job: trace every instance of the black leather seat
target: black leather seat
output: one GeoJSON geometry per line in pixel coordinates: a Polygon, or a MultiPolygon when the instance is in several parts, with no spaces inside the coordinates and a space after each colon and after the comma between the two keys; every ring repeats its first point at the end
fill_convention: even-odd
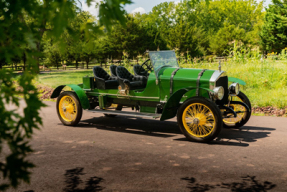
{"type": "Polygon", "coordinates": [[[115,65],[110,65],[110,72],[112,77],[116,77],[117,78],[116,70],[117,66],[115,65]]]}
{"type": "Polygon", "coordinates": [[[135,66],[134,64],[133,71],[134,69],[134,74],[137,76],[144,76],[146,77],[150,74],[142,67],[140,66],[142,65],[137,64],[135,66]]]}
{"type": "Polygon", "coordinates": [[[99,66],[95,66],[93,69],[94,77],[95,77],[96,85],[98,89],[118,89],[118,85],[119,85],[117,78],[112,77],[103,69],[99,66]]]}
{"type": "Polygon", "coordinates": [[[125,67],[119,66],[116,69],[117,76],[119,81],[119,83],[123,90],[126,86],[126,85],[128,86],[130,90],[141,89],[145,88],[147,82],[147,78],[143,76],[135,76],[130,73],[125,67]]]}

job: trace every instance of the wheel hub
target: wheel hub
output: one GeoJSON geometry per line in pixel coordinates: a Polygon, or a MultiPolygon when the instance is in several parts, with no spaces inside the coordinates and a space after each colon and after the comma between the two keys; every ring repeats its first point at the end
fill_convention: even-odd
{"type": "Polygon", "coordinates": [[[198,120],[200,119],[196,118],[193,120],[193,124],[194,124],[198,125],[200,121],[198,120]]]}
{"type": "Polygon", "coordinates": [[[73,105],[70,104],[64,107],[63,106],[63,110],[64,112],[73,113],[73,105]]]}

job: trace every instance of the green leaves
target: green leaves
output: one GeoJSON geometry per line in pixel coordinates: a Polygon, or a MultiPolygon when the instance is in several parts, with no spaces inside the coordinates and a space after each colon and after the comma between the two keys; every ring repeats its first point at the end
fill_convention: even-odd
{"type": "Polygon", "coordinates": [[[126,13],[123,7],[124,5],[133,3],[129,0],[105,0],[101,2],[99,6],[99,18],[100,24],[105,26],[108,31],[109,31],[111,30],[111,26],[116,22],[114,21],[118,21],[123,25],[124,25],[126,20],[124,16],[125,12],[126,13]]]}
{"type": "Polygon", "coordinates": [[[286,47],[287,41],[287,33],[286,29],[287,25],[287,2],[284,0],[273,0],[274,5],[269,5],[269,8],[266,9],[266,14],[264,18],[264,24],[262,27],[262,31],[260,32],[261,44],[264,50],[268,50],[270,52],[279,52],[286,47]]]}
{"type": "MultiPolygon", "coordinates": [[[[39,112],[41,107],[45,106],[38,98],[38,92],[32,82],[35,77],[35,72],[38,72],[39,62],[42,52],[43,40],[46,40],[45,45],[52,53],[51,58],[55,59],[64,51],[64,46],[69,39],[64,37],[69,33],[72,38],[73,43],[78,43],[77,38],[80,38],[86,54],[90,54],[96,34],[100,33],[100,26],[96,25],[95,19],[84,13],[79,18],[86,22],[81,23],[73,22],[77,17],[80,11],[76,6],[77,0],[0,0],[0,95],[0,156],[7,154],[0,163],[0,173],[4,178],[5,183],[0,185],[0,190],[4,190],[10,186],[17,187],[20,181],[29,182],[30,170],[34,165],[26,160],[27,154],[32,151],[29,142],[35,130],[40,128],[42,121],[39,112]],[[12,61],[21,60],[23,57],[26,63],[26,71],[20,76],[15,79],[11,71],[2,70],[2,65],[12,61]],[[26,106],[22,111],[18,111],[23,105],[26,106]],[[19,99],[20,94],[24,99],[19,99]],[[15,84],[20,86],[16,88],[15,84]]],[[[132,2],[129,0],[103,0],[100,5],[100,23],[109,30],[114,22],[118,21],[124,25],[125,19],[123,6],[132,2]]],[[[87,0],[87,5],[91,5],[92,0],[87,0]]]]}
{"type": "Polygon", "coordinates": [[[35,77],[30,73],[26,72],[15,81],[12,73],[5,70],[0,70],[0,96],[4,99],[0,99],[0,154],[2,154],[5,146],[9,148],[9,150],[5,149],[6,157],[4,162],[0,162],[0,173],[2,173],[4,179],[8,179],[9,183],[0,186],[0,189],[4,189],[9,185],[16,187],[21,180],[29,183],[30,168],[35,167],[32,163],[26,160],[27,154],[32,151],[29,141],[35,129],[38,129],[42,123],[39,112],[39,109],[45,105],[37,98],[38,93],[36,88],[33,86],[32,81],[35,77]],[[20,109],[20,103],[24,102],[26,106],[23,111],[23,114],[15,112],[20,109]],[[15,83],[20,84],[20,87],[16,89],[15,83]],[[23,100],[18,98],[19,94],[23,96],[23,100]],[[9,104],[10,108],[7,108],[7,104],[9,104]],[[14,111],[10,109],[14,107],[14,111]],[[7,103],[5,106],[3,102],[7,103]]]}

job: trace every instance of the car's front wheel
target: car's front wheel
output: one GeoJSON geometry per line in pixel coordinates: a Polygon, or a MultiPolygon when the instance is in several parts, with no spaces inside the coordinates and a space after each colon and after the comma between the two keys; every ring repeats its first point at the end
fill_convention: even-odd
{"type": "Polygon", "coordinates": [[[184,135],[191,141],[204,142],[208,142],[213,140],[220,133],[222,125],[222,117],[219,109],[216,104],[202,97],[194,97],[187,100],[179,107],[177,118],[179,126],[184,135]]]}
{"type": "Polygon", "coordinates": [[[248,98],[244,93],[240,92],[239,93],[237,96],[234,96],[230,97],[230,107],[236,112],[237,116],[238,117],[228,117],[223,119],[223,126],[226,128],[239,128],[246,124],[248,121],[251,115],[251,104],[248,98]],[[248,107],[247,109],[245,105],[240,104],[240,102],[245,103],[248,107]],[[232,103],[233,102],[235,103],[232,103]]]}
{"type": "Polygon", "coordinates": [[[57,100],[57,113],[59,118],[64,125],[73,126],[78,124],[82,116],[82,107],[78,99],[77,95],[73,92],[69,91],[64,91],[66,92],[61,93],[57,100]]]}

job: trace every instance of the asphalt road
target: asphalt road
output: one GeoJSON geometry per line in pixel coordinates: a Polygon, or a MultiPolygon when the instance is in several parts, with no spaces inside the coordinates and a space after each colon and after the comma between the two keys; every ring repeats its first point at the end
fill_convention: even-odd
{"type": "Polygon", "coordinates": [[[207,144],[196,143],[187,141],[180,131],[175,120],[161,122],[157,120],[123,117],[108,118],[100,114],[84,112],[81,123],[76,127],[63,126],[57,116],[56,111],[56,102],[45,102],[49,106],[44,108],[41,113],[44,121],[44,125],[41,130],[36,132],[32,142],[34,151],[28,158],[37,166],[32,171],[31,185],[23,184],[16,190],[8,191],[49,191],[53,192],[62,191],[75,191],[79,192],[90,191],[212,191],[287,191],[287,118],[252,116],[247,125],[240,129],[223,129],[217,140],[207,144]]]}

